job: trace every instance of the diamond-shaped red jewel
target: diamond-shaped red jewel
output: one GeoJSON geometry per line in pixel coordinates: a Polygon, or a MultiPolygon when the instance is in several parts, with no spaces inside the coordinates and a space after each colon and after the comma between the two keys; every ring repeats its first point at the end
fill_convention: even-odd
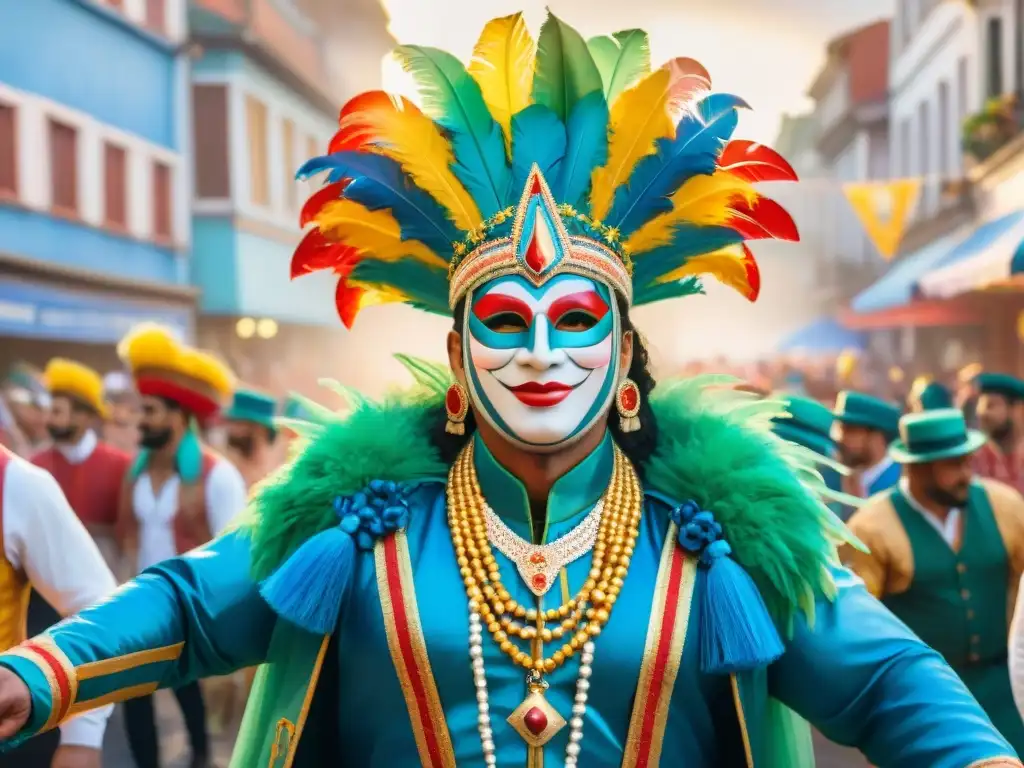
{"type": "Polygon", "coordinates": [[[533,576],[531,580],[532,584],[534,588],[539,590],[544,589],[547,585],[547,579],[545,575],[538,573],[533,576]]]}
{"type": "Polygon", "coordinates": [[[536,736],[543,732],[548,727],[548,719],[546,714],[538,707],[532,707],[524,716],[524,724],[529,731],[536,736]]]}

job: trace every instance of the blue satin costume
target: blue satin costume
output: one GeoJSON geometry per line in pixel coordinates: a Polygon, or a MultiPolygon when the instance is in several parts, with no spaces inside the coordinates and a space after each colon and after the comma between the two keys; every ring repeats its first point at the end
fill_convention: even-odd
{"type": "MultiPolygon", "coordinates": [[[[750,691],[760,687],[810,721],[831,740],[860,748],[875,766],[909,768],[964,768],[1013,753],[951,670],[845,571],[835,572],[840,594],[832,603],[819,598],[814,628],[799,618],[782,659],[741,683],[750,691]]],[[[47,635],[79,671],[77,701],[96,702],[259,664],[266,659],[277,619],[249,577],[249,542],[236,531],[191,554],[155,566],[122,588],[112,599],[60,624],[47,635]],[[142,660],[142,664],[94,664],[113,659],[142,660]],[[141,653],[164,648],[163,656],[141,653]]],[[[372,768],[413,765],[416,745],[386,640],[372,554],[363,553],[323,669],[294,767],[344,765],[372,768]]],[[[446,520],[444,477],[417,486],[407,535],[424,635],[459,766],[482,765],[475,696],[467,649],[467,606],[446,520]]],[[[580,763],[588,768],[612,768],[620,763],[641,660],[655,579],[667,526],[668,506],[660,496],[648,493],[630,573],[607,628],[598,639],[580,763]]],[[[697,621],[690,621],[662,748],[662,765],[692,768],[747,765],[729,677],[701,674],[698,661],[697,621]]],[[[612,442],[607,438],[595,452],[556,483],[550,495],[546,541],[563,535],[580,521],[605,490],[612,467],[612,442]]],[[[523,677],[489,640],[484,643],[498,766],[525,765],[525,743],[503,720],[524,698],[523,677]]],[[[497,464],[479,439],[475,455],[481,488],[497,513],[521,536],[530,538],[529,508],[524,486],[497,464]]],[[[51,712],[51,687],[35,663],[7,654],[0,661],[23,677],[33,693],[33,716],[23,734],[37,731],[51,712]]],[[[561,712],[569,712],[579,663],[574,658],[550,676],[549,701],[561,712]]],[[[516,599],[530,598],[514,567],[496,552],[504,582],[516,599]]],[[[563,729],[544,751],[546,768],[562,767],[568,729],[563,729]]],[[[577,591],[589,568],[589,555],[567,567],[568,591],[577,591]]],[[[752,741],[757,712],[746,712],[752,741]]],[[[766,699],[755,694],[744,700],[762,708],[766,699]]]]}

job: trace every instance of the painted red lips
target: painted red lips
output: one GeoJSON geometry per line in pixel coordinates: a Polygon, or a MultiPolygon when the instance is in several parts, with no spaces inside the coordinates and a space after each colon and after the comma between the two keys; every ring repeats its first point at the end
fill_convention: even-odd
{"type": "Polygon", "coordinates": [[[539,383],[535,382],[528,382],[516,387],[509,387],[510,391],[524,404],[530,407],[538,407],[543,408],[552,407],[563,401],[572,391],[574,387],[558,382],[539,383]]]}

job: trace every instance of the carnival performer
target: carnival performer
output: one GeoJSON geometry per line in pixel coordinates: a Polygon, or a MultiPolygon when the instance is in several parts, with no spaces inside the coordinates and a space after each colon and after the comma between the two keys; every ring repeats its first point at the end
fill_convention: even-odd
{"type": "Polygon", "coordinates": [[[854,474],[844,479],[844,491],[851,495],[866,498],[891,488],[898,482],[901,470],[888,454],[888,446],[897,435],[900,412],[899,408],[878,398],[855,391],[844,391],[839,393],[833,415],[832,435],[837,444],[840,458],[843,464],[854,470],[854,474]]]}
{"type": "Polygon", "coordinates": [[[907,406],[908,412],[918,412],[935,409],[953,407],[953,396],[948,388],[931,378],[922,376],[915,379],[908,397],[907,406]]]}
{"type": "MultiPolygon", "coordinates": [[[[70,615],[107,597],[115,588],[114,578],[93,541],[69,505],[56,481],[46,472],[0,446],[0,630],[0,646],[21,657],[45,665],[51,656],[52,643],[44,637],[25,643],[25,626],[30,590],[34,589],[63,615],[70,615]]],[[[105,728],[113,705],[98,708],[73,706],[66,696],[56,704],[62,706],[63,720],[59,733],[47,733],[0,757],[0,768],[101,768],[100,756],[105,728]]]]}
{"type": "Polygon", "coordinates": [[[131,462],[130,456],[98,438],[97,431],[108,414],[103,394],[103,380],[97,372],[79,363],[61,358],[53,358],[43,372],[43,382],[50,396],[51,404],[47,426],[53,445],[32,458],[33,463],[49,472],[56,479],[69,503],[96,543],[109,566],[117,573],[120,558],[115,533],[122,487],[131,462]]]}
{"type": "MultiPolygon", "coordinates": [[[[231,765],[486,766],[812,766],[807,718],[834,741],[858,746],[876,765],[921,768],[1022,766],[951,669],[838,566],[835,546],[852,537],[818,499],[822,486],[799,448],[771,434],[779,404],[737,393],[716,377],[655,387],[630,308],[696,292],[698,273],[717,277],[754,298],[758,271],[745,239],[797,236],[788,214],[751,187],[757,181],[795,178],[785,161],[762,145],[731,139],[742,100],[710,92],[708,74],[689,58],[650,71],[645,33],[633,30],[586,43],[573,28],[549,15],[535,47],[520,14],[488,23],[469,69],[441,50],[405,45],[396,52],[419,84],[424,107],[380,93],[363,94],[345,106],[329,154],[306,163],[302,176],[328,175],[302,216],[310,228],[293,261],[293,275],[328,267],[341,274],[337,306],[348,324],[362,308],[391,299],[453,318],[446,368],[403,357],[419,386],[379,402],[353,397],[351,414],[309,429],[310,441],[276,479],[260,487],[245,522],[204,549],[150,569],[114,599],[51,631],[57,682],[73,683],[96,662],[132,667],[131,684],[155,688],[261,663],[231,765]]],[[[61,705],[40,666],[19,656],[0,655],[0,734],[17,743],[60,716],[61,705]]],[[[122,671],[77,688],[79,700],[134,695],[122,671]]]]}
{"type": "MultiPolygon", "coordinates": [[[[118,524],[125,550],[141,571],[206,543],[222,531],[245,506],[247,492],[241,475],[231,463],[201,442],[198,432],[215,418],[231,394],[234,384],[230,370],[211,354],[180,344],[167,329],[155,326],[141,326],[124,338],[118,350],[133,376],[141,400],[140,443],[142,449],[123,488],[118,524]]],[[[130,746],[138,768],[156,768],[161,764],[152,698],[146,695],[126,703],[125,714],[130,746]]],[[[189,735],[193,768],[205,768],[210,758],[205,706],[200,685],[193,679],[174,686],[189,735]]],[[[146,665],[145,654],[137,662],[146,665]]]]}
{"type": "Polygon", "coordinates": [[[975,473],[1011,485],[1020,492],[1024,492],[1024,446],[1022,442],[1022,405],[1024,401],[1024,381],[1006,374],[984,373],[977,376],[975,382],[979,395],[977,403],[977,415],[980,429],[988,439],[985,444],[975,455],[975,473]]]}
{"type": "Polygon", "coordinates": [[[235,391],[231,407],[224,412],[223,419],[226,429],[227,456],[241,473],[248,490],[271,474],[278,464],[275,448],[278,430],[274,422],[277,409],[277,401],[267,394],[249,389],[240,388],[235,391]]]}
{"type": "Polygon", "coordinates": [[[871,591],[928,644],[942,654],[979,701],[995,725],[1019,753],[1024,747],[1024,723],[1014,703],[1007,665],[1008,606],[1012,609],[1024,564],[1024,499],[1010,487],[992,480],[975,480],[971,465],[972,456],[986,441],[981,433],[967,429],[962,413],[956,409],[939,409],[902,417],[901,436],[889,450],[904,471],[898,487],[872,498],[849,520],[849,527],[871,551],[847,550],[847,561],[871,591]]]}

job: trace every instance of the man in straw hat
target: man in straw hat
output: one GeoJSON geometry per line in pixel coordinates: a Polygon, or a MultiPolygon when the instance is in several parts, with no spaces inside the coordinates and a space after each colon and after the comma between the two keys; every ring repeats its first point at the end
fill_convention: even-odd
{"type": "MultiPolygon", "coordinates": [[[[29,593],[33,589],[61,615],[70,615],[106,598],[115,588],[114,578],[93,541],[69,505],[56,481],[47,472],[16,456],[6,448],[0,447],[0,648],[11,649],[25,640],[29,593]]],[[[58,738],[46,734],[0,756],[0,768],[100,768],[100,753],[107,721],[112,709],[110,705],[85,713],[70,705],[65,714],[70,717],[62,727],[58,738]]],[[[24,657],[39,660],[53,659],[54,645],[42,636],[33,643],[23,644],[17,652],[24,657]]]]}
{"type": "Polygon", "coordinates": [[[967,429],[962,413],[956,409],[937,409],[902,417],[899,437],[890,448],[891,457],[903,467],[899,486],[869,500],[849,521],[849,527],[870,551],[845,547],[844,558],[865,583],[867,588],[927,643],[942,654],[972,692],[1004,737],[1020,752],[1024,747],[1024,723],[1014,704],[1007,665],[1008,606],[1012,606],[1024,564],[1024,498],[1003,483],[975,477],[971,457],[986,443],[982,433],[967,429]]]}
{"type": "MultiPolygon", "coordinates": [[[[233,377],[228,368],[211,354],[186,346],[161,326],[143,326],[130,333],[118,348],[133,377],[141,399],[140,454],[122,490],[118,530],[127,553],[136,559],[139,572],[204,544],[221,532],[246,503],[246,487],[236,467],[201,442],[198,429],[213,422],[232,393],[233,377]]],[[[128,702],[125,709],[129,740],[138,768],[158,768],[160,763],[152,699],[148,696],[128,702]]],[[[209,751],[205,707],[200,686],[194,682],[176,689],[189,734],[194,768],[208,765],[209,751]]]]}

